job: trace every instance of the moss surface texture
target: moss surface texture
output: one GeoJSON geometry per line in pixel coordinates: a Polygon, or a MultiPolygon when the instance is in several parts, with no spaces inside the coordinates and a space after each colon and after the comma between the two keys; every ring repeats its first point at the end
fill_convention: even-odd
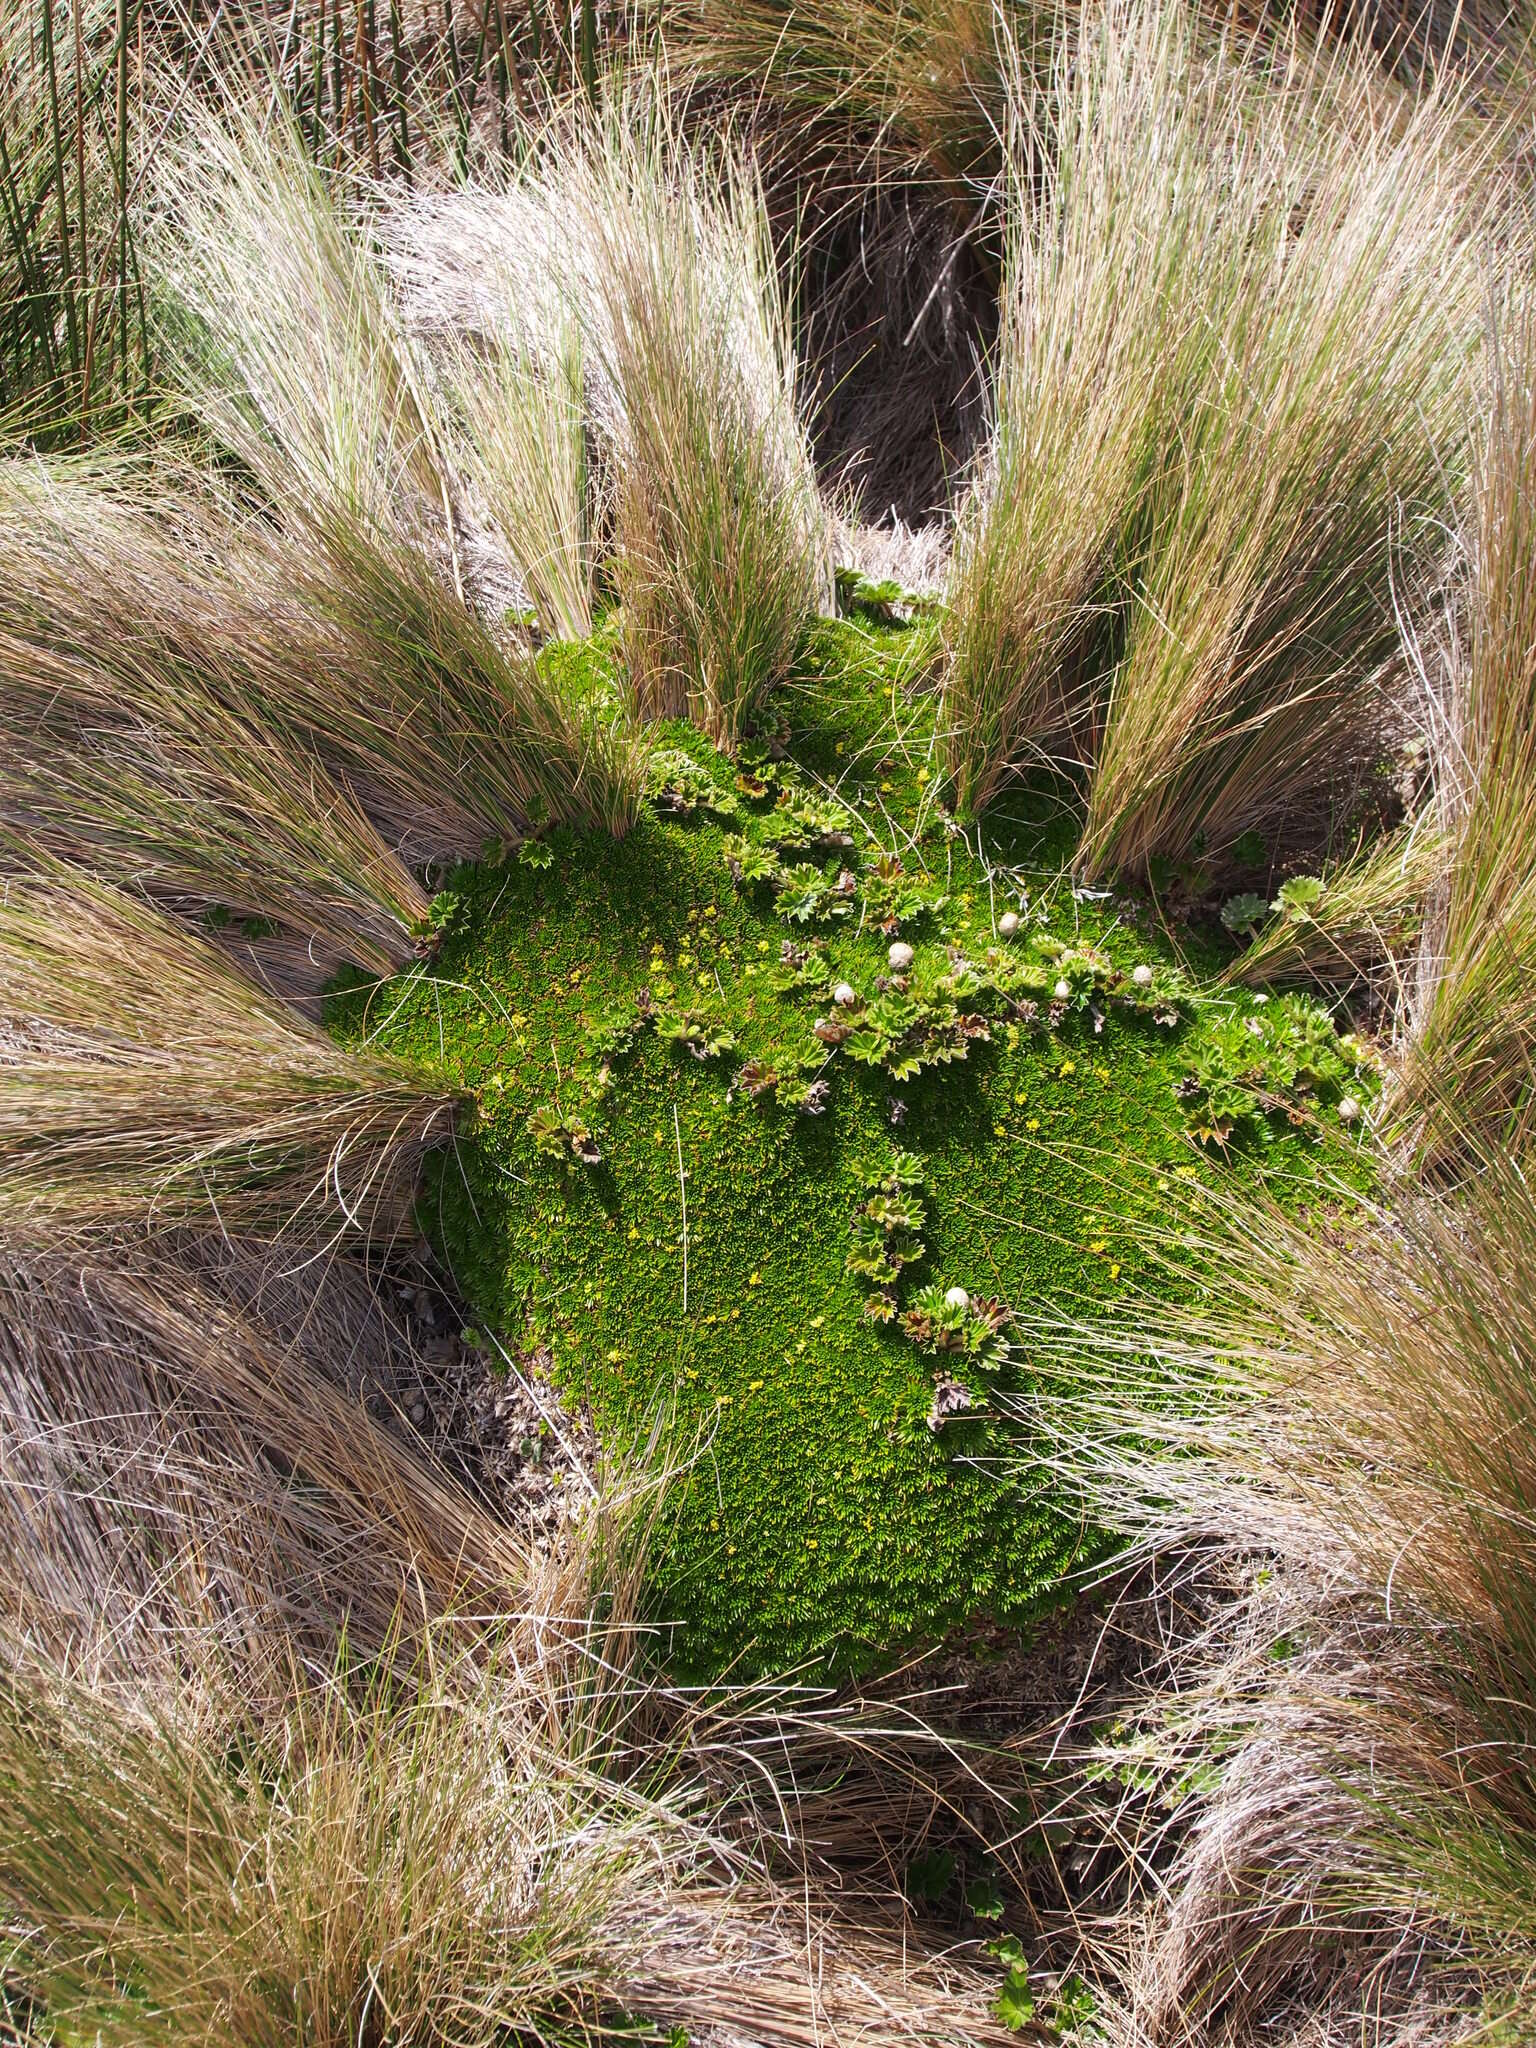
{"type": "Polygon", "coordinates": [[[1146,909],[1072,890],[1073,815],[1061,792],[1023,786],[981,825],[957,826],[941,802],[935,699],[912,682],[921,630],[827,621],[756,743],[728,762],[687,726],[659,731],[649,814],[623,842],[562,834],[452,876],[437,958],[390,984],[337,996],[332,1023],[440,1067],[477,1094],[478,1116],[429,1170],[421,1221],[477,1316],[522,1350],[547,1347],[555,1377],[618,1452],[656,1429],[687,1471],[669,1492],[657,1548],[657,1601],[682,1675],[783,1668],[816,1658],[847,1671],[979,1614],[1016,1621],[1041,1605],[1096,1542],[1062,1507],[1000,1406],[1033,1369],[1005,1311],[1047,1300],[1090,1307],[1157,1280],[1135,1217],[1174,1173],[1280,1170],[1307,1181],[1339,1153],[1338,1101],[1371,1085],[1324,1015],[1300,1001],[1196,989],[1146,909]]]}

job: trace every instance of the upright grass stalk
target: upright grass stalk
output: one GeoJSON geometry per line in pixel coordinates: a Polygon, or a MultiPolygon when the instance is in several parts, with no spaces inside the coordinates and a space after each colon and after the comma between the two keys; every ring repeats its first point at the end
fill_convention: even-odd
{"type": "Polygon", "coordinates": [[[1480,440],[1475,502],[1466,552],[1469,571],[1461,667],[1462,721],[1449,771],[1458,819],[1444,908],[1426,938],[1424,1007],[1404,1079],[1402,1113],[1431,1157],[1452,1152],[1467,1129],[1524,1150],[1536,1125],[1533,1061],[1536,1057],[1536,318],[1524,304],[1512,304],[1491,339],[1491,394],[1480,440]],[[1454,1099],[1456,1116],[1442,1133],[1443,1104],[1454,1099]]]}
{"type": "Polygon", "coordinates": [[[129,218],[129,148],[137,110],[127,93],[137,0],[33,0],[8,7],[0,21],[0,412],[22,420],[37,437],[84,433],[103,409],[140,396],[146,384],[149,353],[137,249],[129,218]]]}
{"type": "Polygon", "coordinates": [[[1464,106],[1448,85],[1404,111],[1353,56],[1279,62],[1233,43],[1209,51],[1190,24],[1154,2],[1112,7],[1085,27],[1082,49],[1025,125],[1051,138],[1040,194],[1019,177],[998,372],[994,445],[959,520],[948,660],[952,765],[966,802],[984,804],[1018,765],[1053,750],[1090,766],[1083,864],[1092,875],[1203,847],[1218,854],[1246,829],[1285,818],[1325,797],[1329,762],[1370,734],[1400,646],[1397,598],[1435,574],[1465,446],[1464,418],[1482,297],[1479,245],[1500,203],[1500,177],[1464,139],[1464,106]]]}
{"type": "Polygon", "coordinates": [[[287,542],[286,558],[308,601],[340,637],[366,693],[355,703],[324,689],[276,707],[284,718],[309,719],[330,749],[353,752],[393,806],[429,815],[438,790],[477,825],[477,839],[506,840],[551,821],[626,829],[638,802],[638,766],[631,740],[590,707],[569,702],[538,665],[518,633],[475,609],[448,440],[415,349],[400,328],[375,258],[279,110],[267,118],[232,96],[197,120],[163,169],[156,253],[186,315],[177,361],[188,396],[210,432],[249,467],[287,542]]]}
{"type": "Polygon", "coordinates": [[[455,1093],[394,1059],[348,1052],[245,979],[219,948],[136,899],[67,869],[53,868],[9,882],[0,909],[0,1013],[7,1037],[0,1072],[0,1218],[69,1227],[165,1228],[184,1222],[219,1230],[280,1232],[296,1241],[386,1238],[407,1220],[423,1147],[447,1135],[455,1093]]]}

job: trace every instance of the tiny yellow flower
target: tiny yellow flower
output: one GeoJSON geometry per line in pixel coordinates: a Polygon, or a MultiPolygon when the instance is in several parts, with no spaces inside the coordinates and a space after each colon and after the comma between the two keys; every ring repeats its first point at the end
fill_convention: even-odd
{"type": "Polygon", "coordinates": [[[1076,1070],[1073,1060],[1068,1059],[1062,1061],[1058,1069],[1058,1075],[1063,1078],[1074,1074],[1076,1070]]]}
{"type": "Polygon", "coordinates": [[[811,1550],[817,1550],[819,1547],[819,1541],[815,1538],[808,1538],[806,1541],[806,1547],[811,1550]]]}
{"type": "Polygon", "coordinates": [[[617,1348],[609,1350],[607,1354],[607,1362],[612,1365],[616,1365],[621,1362],[622,1354],[617,1348]]]}
{"type": "Polygon", "coordinates": [[[916,780],[920,788],[924,786],[931,780],[931,773],[926,767],[918,772],[916,780]]]}
{"type": "Polygon", "coordinates": [[[734,1556],[738,1547],[733,1543],[726,1545],[726,1552],[727,1556],[734,1556]]]}
{"type": "Polygon", "coordinates": [[[1040,1125],[1038,1118],[1029,1118],[1026,1123],[1025,1129],[1030,1133],[1038,1132],[1040,1125]]]}
{"type": "Polygon", "coordinates": [[[1016,1093],[1014,1100],[1016,1105],[1022,1107],[1027,1105],[1028,1099],[1027,1092],[1021,1092],[1016,1093]]]}
{"type": "Polygon", "coordinates": [[[762,1389],[766,1382],[761,1378],[757,1378],[749,1382],[749,1391],[754,1392],[762,1389]]]}
{"type": "Polygon", "coordinates": [[[1107,1240],[1100,1237],[1091,1242],[1088,1248],[1090,1252],[1095,1255],[1102,1254],[1107,1248],[1107,1240]]]}
{"type": "Polygon", "coordinates": [[[761,1284],[761,1274],[757,1271],[753,1271],[749,1277],[748,1283],[750,1287],[755,1287],[761,1284]]]}
{"type": "Polygon", "coordinates": [[[707,971],[701,971],[696,978],[698,986],[707,987],[711,977],[707,971]]]}
{"type": "Polygon", "coordinates": [[[1109,1277],[1112,1279],[1118,1279],[1121,1271],[1121,1265],[1117,1262],[1112,1262],[1109,1267],[1109,1277]]]}
{"type": "Polygon", "coordinates": [[[637,1241],[640,1235],[637,1226],[631,1225],[628,1232],[628,1240],[631,1242],[637,1241]]]}
{"type": "Polygon", "coordinates": [[[1007,1135],[1005,1126],[1001,1123],[998,1123],[993,1126],[994,1135],[1001,1138],[1007,1135]]]}
{"type": "Polygon", "coordinates": [[[821,1329],[824,1325],[825,1319],[824,1315],[817,1315],[810,1320],[809,1326],[813,1329],[821,1329]]]}

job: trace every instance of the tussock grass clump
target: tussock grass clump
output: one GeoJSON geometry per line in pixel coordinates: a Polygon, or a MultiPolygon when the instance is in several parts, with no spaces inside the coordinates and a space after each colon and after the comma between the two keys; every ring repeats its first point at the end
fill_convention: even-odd
{"type": "Polygon", "coordinates": [[[1481,435],[1475,499],[1468,538],[1467,622],[1460,648],[1461,729],[1452,740],[1448,773],[1455,837],[1443,906],[1426,939],[1424,968],[1427,991],[1405,1078],[1403,1108],[1430,1154],[1445,1154],[1468,1128],[1521,1149],[1529,1140],[1536,1108],[1532,1079],[1536,1029],[1536,324],[1529,310],[1514,310],[1509,328],[1493,336],[1493,388],[1481,435]],[[1454,1099],[1457,1117],[1448,1131],[1439,1130],[1443,1105],[1454,1099]]]}
{"type": "Polygon", "coordinates": [[[293,1237],[388,1236],[407,1216],[424,1145],[446,1136],[456,1091],[391,1057],[344,1050],[244,977],[217,946],[135,898],[71,870],[55,869],[10,882],[0,909],[0,1013],[5,1032],[0,1087],[0,1213],[10,1219],[133,1226],[200,1222],[221,1230],[268,1230],[293,1237]]]}
{"type": "Polygon", "coordinates": [[[434,407],[424,367],[402,329],[375,257],[290,127],[231,98],[197,120],[161,173],[156,258],[181,309],[180,376],[203,426],[250,470],[277,522],[286,576],[345,646],[353,689],[317,685],[278,707],[355,768],[365,801],[420,827],[444,809],[461,852],[559,820],[623,831],[633,818],[640,771],[632,744],[611,720],[570,699],[536,662],[524,636],[505,621],[496,582],[477,591],[447,430],[434,407]]]}
{"type": "Polygon", "coordinates": [[[1264,70],[1253,50],[1226,44],[1207,55],[1188,20],[1157,6],[1115,7],[1085,27],[1082,46],[1029,119],[1053,139],[1038,197],[1021,175],[1016,194],[990,457],[960,520],[949,658],[952,763],[966,801],[983,804],[1017,766],[1052,750],[1090,765],[1084,867],[1096,874],[1205,846],[1218,853],[1245,829],[1295,815],[1378,716],[1381,685],[1401,657],[1395,593],[1435,570],[1465,441],[1464,416],[1483,293],[1479,238],[1491,219],[1499,183],[1462,143],[1462,105],[1447,86],[1403,110],[1351,59],[1264,70]]]}
{"type": "Polygon", "coordinates": [[[770,688],[786,679],[812,616],[825,572],[821,505],[795,398],[795,359],[760,192],[746,166],[688,156],[654,113],[612,124],[591,158],[588,223],[596,256],[602,327],[591,343],[621,404],[616,496],[617,582],[623,606],[623,646],[631,684],[645,716],[689,715],[718,741],[730,746],[770,688]]]}
{"type": "MultiPolygon", "coordinates": [[[[179,1705],[24,1667],[0,1706],[0,1891],[24,1932],[8,1948],[8,1985],[61,2028],[106,2044],[142,2041],[146,2013],[171,2036],[217,2043],[389,2040],[488,2048],[507,2039],[594,2041],[631,2037],[637,2021],[806,2048],[829,2038],[1003,2044],[1011,2037],[990,2012],[993,1985],[972,1966],[925,1956],[892,1914],[839,1917],[824,1887],[770,1874],[753,1813],[785,1776],[779,1833],[797,1831],[793,1756],[806,1745],[806,1716],[670,1700],[640,1673],[624,1626],[548,1616],[542,1657],[500,1652],[478,1667],[431,1639],[405,1684],[340,1663],[330,1677],[294,1672],[284,1715],[265,1723],[191,1639],[179,1705]]],[[[626,1591],[595,1574],[588,1602],[626,1591]]]]}
{"type": "Polygon", "coordinates": [[[347,1392],[346,1378],[371,1376],[386,1385],[410,1369],[401,1334],[379,1312],[363,1269],[342,1258],[311,1263],[290,1281],[278,1276],[270,1244],[245,1239],[211,1254],[190,1244],[66,1248],[17,1237],[0,1254],[0,1600],[10,1645],[123,1682],[173,1688],[181,1649],[192,1632],[251,1692],[292,1682],[278,1643],[329,1664],[345,1640],[355,1652],[409,1659],[422,1622],[454,1613],[453,1632],[473,1633],[473,1616],[524,1605],[531,1585],[554,1607],[580,1583],[567,1551],[539,1566],[522,1537],[468,1495],[422,1446],[404,1441],[347,1392]]]}
{"type": "Polygon", "coordinates": [[[939,187],[958,209],[971,213],[978,194],[997,183],[1013,59],[1022,44],[1044,59],[1062,25],[1058,9],[967,0],[957,6],[926,0],[827,0],[813,7],[787,6],[780,0],[705,0],[704,6],[676,10],[668,20],[668,37],[692,79],[754,92],[762,111],[780,119],[801,148],[817,137],[827,149],[840,130],[851,185],[865,185],[894,174],[939,187]]]}
{"type": "Polygon", "coordinates": [[[1429,1988],[1451,1994],[1469,1964],[1492,1982],[1536,1982],[1536,1781],[1531,1768],[1536,1671],[1531,1445],[1536,1372],[1525,1277],[1536,1249],[1536,1201],[1517,1160],[1463,1132],[1471,1172],[1458,1189],[1394,1188],[1390,1207],[1343,1197],[1326,1226],[1228,1190],[1177,1201],[1166,1255],[1200,1265],[1202,1303],[1029,1337],[1073,1363],[1072,1391],[1029,1404],[1064,1478],[1143,1551],[1188,1560],[1215,1547],[1252,1598],[1183,1649],[1177,1694],[1151,1700],[1137,1732],[1142,1764],[1165,1777],[1188,1834],[1144,1926],[1131,1987],[1149,2038],[1168,2038],[1193,2014],[1254,2015],[1300,1989],[1318,2013],[1328,1979],[1411,1938],[1429,1988]],[[1254,1557],[1271,1560],[1253,1586],[1254,1557]],[[1245,1985],[1234,2010],[1232,1971],[1245,1985]]]}
{"type": "MultiPolygon", "coordinates": [[[[798,405],[794,351],[760,191],[752,170],[725,146],[688,145],[671,125],[660,80],[639,74],[597,111],[564,110],[531,140],[526,167],[499,189],[483,187],[403,206],[385,230],[412,324],[436,334],[469,328],[496,348],[524,351],[554,395],[544,400],[562,420],[572,333],[578,337],[590,429],[611,490],[613,563],[628,684],[642,717],[689,715],[715,738],[732,743],[768,690],[785,679],[826,581],[826,529],[798,405]]],[[[543,457],[545,477],[563,478],[564,529],[580,532],[579,466],[543,457]]],[[[456,371],[465,361],[462,346],[447,347],[456,371]]]]}
{"type": "Polygon", "coordinates": [[[324,640],[274,592],[245,589],[209,559],[236,539],[174,496],[136,490],[127,476],[17,458],[0,467],[0,723],[9,751],[0,814],[55,852],[180,902],[276,920],[302,941],[384,975],[408,961],[427,926],[428,898],[344,785],[326,772],[305,737],[270,721],[266,704],[327,657],[324,640]]]}

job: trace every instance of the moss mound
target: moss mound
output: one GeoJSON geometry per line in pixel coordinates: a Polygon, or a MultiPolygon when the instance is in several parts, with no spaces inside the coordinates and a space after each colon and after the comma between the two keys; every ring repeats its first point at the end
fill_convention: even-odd
{"type": "Polygon", "coordinates": [[[653,812],[623,842],[565,834],[451,878],[448,933],[432,967],[335,999],[332,1022],[434,1063],[478,1093],[477,1124],[434,1164],[422,1221],[477,1313],[515,1344],[548,1346],[561,1385],[586,1401],[611,1445],[645,1438],[658,1421],[689,1470],[670,1495],[656,1591],[684,1675],[785,1667],[811,1657],[852,1669],[979,1612],[1016,1620],[1038,1607],[1097,1542],[1054,1498],[1003,1411],[1032,1366],[1009,1334],[1004,1304],[1106,1300],[1153,1279],[1132,1208],[1190,1165],[1189,1121],[1241,1141],[1249,1164],[1312,1175],[1341,1090],[1361,1083],[1326,1019],[1293,999],[1203,998],[1124,903],[1084,899],[1059,875],[1075,826],[1060,790],[1024,789],[979,828],[960,829],[939,804],[933,701],[910,684],[912,635],[829,621],[780,707],[784,729],[729,763],[686,727],[659,734],[653,812]],[[911,968],[892,973],[894,942],[911,944],[911,968]]]}

